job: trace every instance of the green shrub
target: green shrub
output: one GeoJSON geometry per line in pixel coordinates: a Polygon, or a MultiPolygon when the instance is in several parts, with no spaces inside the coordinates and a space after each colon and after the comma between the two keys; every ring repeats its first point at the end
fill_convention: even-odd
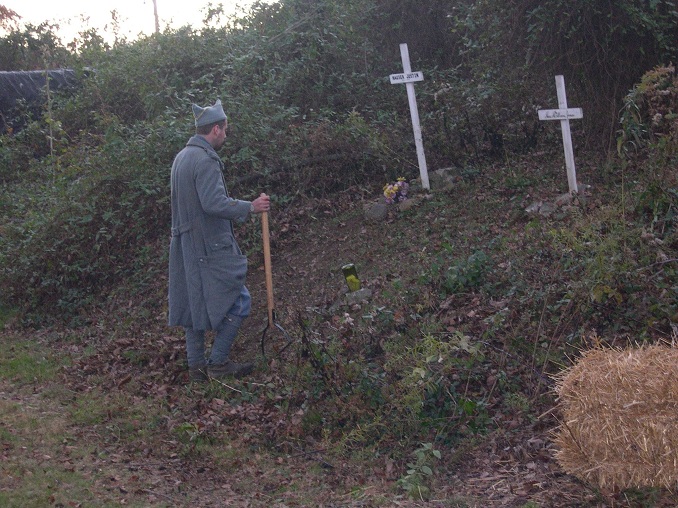
{"type": "Polygon", "coordinates": [[[398,484],[405,490],[410,498],[426,501],[430,499],[430,485],[434,473],[433,468],[434,462],[441,459],[441,454],[439,450],[433,448],[433,443],[422,443],[421,447],[412,453],[415,459],[414,461],[407,464],[407,473],[398,480],[398,484]]]}
{"type": "MultiPolygon", "coordinates": [[[[39,311],[68,318],[77,315],[83,307],[91,304],[117,282],[127,279],[138,269],[133,261],[166,233],[169,226],[169,178],[170,154],[177,150],[179,136],[173,137],[169,129],[149,126],[139,129],[112,128],[104,146],[87,151],[87,159],[80,159],[79,167],[55,176],[54,185],[45,182],[47,190],[38,207],[33,206],[25,220],[16,222],[9,228],[8,241],[3,246],[3,256],[12,262],[3,267],[0,278],[7,289],[5,296],[9,303],[20,305],[30,314],[39,311]]],[[[55,172],[55,166],[46,166],[50,171],[55,172]]]]}
{"type": "Polygon", "coordinates": [[[476,374],[475,370],[484,358],[479,346],[461,333],[450,335],[444,334],[440,337],[429,335],[419,338],[414,346],[408,347],[400,341],[388,345],[389,358],[384,365],[389,386],[385,390],[385,414],[390,421],[399,423],[391,430],[400,435],[416,434],[424,429],[434,429],[437,435],[445,436],[453,442],[458,432],[463,435],[462,427],[467,427],[473,432],[484,432],[489,424],[481,395],[474,390],[474,397],[467,390],[476,374]],[[467,384],[465,393],[457,390],[463,379],[467,384]]]}
{"type": "Polygon", "coordinates": [[[617,146],[620,153],[638,152],[653,144],[661,143],[665,148],[670,148],[674,156],[678,151],[678,74],[674,65],[656,67],[644,74],[639,84],[635,85],[624,99],[620,120],[621,128],[618,135],[617,146]]]}
{"type": "Polygon", "coordinates": [[[484,251],[477,251],[464,259],[449,259],[454,250],[453,244],[444,243],[441,251],[431,264],[431,267],[422,279],[427,281],[435,287],[444,295],[449,295],[472,291],[479,288],[484,282],[489,267],[490,259],[484,251]]]}

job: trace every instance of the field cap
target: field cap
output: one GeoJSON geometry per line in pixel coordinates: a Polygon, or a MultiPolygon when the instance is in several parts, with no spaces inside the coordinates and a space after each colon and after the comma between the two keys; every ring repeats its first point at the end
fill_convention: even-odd
{"type": "Polygon", "coordinates": [[[195,119],[195,126],[198,127],[228,119],[223,109],[221,101],[217,99],[214,105],[202,108],[193,103],[192,108],[195,119]]]}

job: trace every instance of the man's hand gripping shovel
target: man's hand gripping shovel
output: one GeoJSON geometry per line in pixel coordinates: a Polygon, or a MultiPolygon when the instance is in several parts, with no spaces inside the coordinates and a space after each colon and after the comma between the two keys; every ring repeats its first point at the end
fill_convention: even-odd
{"type": "Polygon", "coordinates": [[[289,335],[277,321],[274,308],[272,272],[270,246],[270,241],[268,212],[264,211],[261,215],[263,248],[267,296],[268,323],[262,334],[261,343],[261,350],[264,360],[266,360],[265,343],[269,329],[277,328],[283,335],[287,342],[282,348],[276,351],[278,356],[293,342],[289,335]]]}

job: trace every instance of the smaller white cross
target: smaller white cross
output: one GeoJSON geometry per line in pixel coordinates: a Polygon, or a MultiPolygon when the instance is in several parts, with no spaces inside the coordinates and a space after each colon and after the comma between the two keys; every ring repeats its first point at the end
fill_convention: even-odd
{"type": "Polygon", "coordinates": [[[580,108],[568,108],[565,88],[564,77],[560,75],[555,76],[559,109],[547,110],[538,110],[539,120],[559,120],[561,123],[561,128],[568,179],[569,189],[569,193],[577,193],[578,189],[572,142],[570,129],[569,120],[583,118],[583,110],[580,108]]]}

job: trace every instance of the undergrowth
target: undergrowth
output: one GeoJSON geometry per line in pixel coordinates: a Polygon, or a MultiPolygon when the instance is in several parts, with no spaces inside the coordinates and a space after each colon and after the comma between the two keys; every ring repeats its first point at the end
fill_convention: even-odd
{"type": "MultiPolygon", "coordinates": [[[[111,117],[101,124],[103,143],[69,148],[53,159],[24,161],[10,139],[3,139],[1,158],[28,166],[26,182],[9,170],[3,173],[17,199],[0,201],[4,221],[0,233],[0,254],[3,320],[17,328],[63,322],[76,327],[68,339],[79,354],[59,365],[77,397],[68,402],[72,423],[96,431],[105,444],[124,443],[128,453],[139,458],[155,439],[171,441],[172,453],[188,459],[215,448],[223,436],[236,437],[250,449],[294,453],[294,446],[313,446],[337,457],[369,464],[386,456],[400,466],[398,487],[414,499],[428,499],[438,460],[481,441],[493,432],[532,424],[552,404],[551,377],[583,349],[603,343],[616,346],[675,340],[678,320],[678,188],[672,112],[650,108],[646,113],[623,118],[622,148],[643,149],[608,163],[607,179],[550,215],[530,214],[525,209],[538,198],[553,199],[560,168],[548,164],[549,156],[506,156],[503,166],[491,161],[458,171],[451,189],[410,193],[415,205],[405,210],[391,208],[381,223],[368,222],[355,210],[371,199],[370,169],[387,160],[381,134],[356,113],[287,127],[286,172],[258,168],[269,186],[280,185],[278,224],[283,230],[276,244],[308,262],[298,273],[286,271],[286,302],[298,314],[287,320],[297,341],[277,359],[258,362],[263,379],[183,389],[185,363],[181,338],[164,328],[169,164],[188,134],[177,119],[140,126],[123,126],[111,117]],[[327,277],[338,273],[344,256],[356,261],[371,297],[350,304],[327,277]],[[657,138],[631,135],[651,128],[658,114],[662,115],[657,138]],[[150,419],[141,410],[150,401],[161,401],[150,419]],[[324,242],[323,255],[311,260],[308,252],[324,242]]],[[[49,354],[35,356],[28,344],[12,343],[10,359],[0,361],[3,379],[44,382],[56,378],[57,361],[49,354]]],[[[242,245],[250,253],[259,240],[251,230],[242,245]]],[[[293,120],[295,111],[283,110],[279,122],[293,120]]],[[[255,166],[255,154],[236,154],[255,166]]],[[[384,177],[398,177],[393,167],[381,171],[384,177]]],[[[627,101],[641,104],[636,90],[627,101]]]]}

